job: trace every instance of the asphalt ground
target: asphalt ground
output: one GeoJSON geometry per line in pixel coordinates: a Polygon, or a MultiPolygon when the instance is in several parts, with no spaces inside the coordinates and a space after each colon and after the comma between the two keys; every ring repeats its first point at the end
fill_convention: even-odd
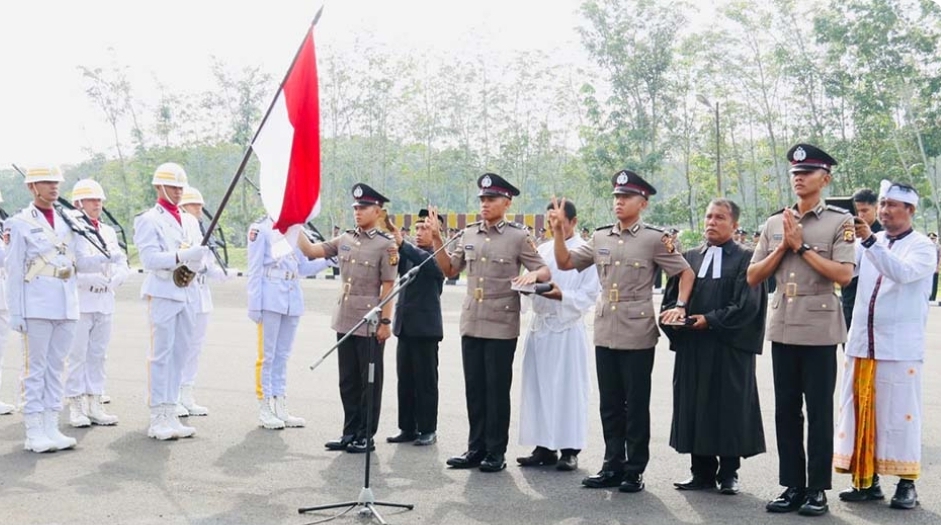
{"type": "MultiPolygon", "coordinates": [[[[197,380],[197,400],[210,408],[211,416],[188,419],[198,430],[196,438],[162,443],[145,437],[149,413],[145,405],[147,328],[143,303],[137,297],[142,276],[134,275],[120,290],[108,364],[109,411],[121,417],[118,426],[64,430],[79,440],[75,450],[43,454],[24,452],[22,416],[17,414],[0,417],[0,524],[304,524],[330,516],[333,511],[299,515],[296,508],[356,499],[363,484],[364,455],[325,451],[322,443],[339,435],[342,423],[335,355],[313,372],[308,367],[336,341],[328,323],[339,285],[321,278],[303,282],[308,310],[301,322],[287,379],[291,412],[307,418],[307,428],[272,431],[258,428],[254,386],[256,329],[246,316],[245,279],[240,277],[214,287],[215,306],[197,380]]],[[[653,374],[651,460],[646,473],[647,491],[637,494],[580,488],[580,480],[600,468],[603,450],[594,376],[589,419],[589,445],[581,454],[578,472],[559,472],[551,468],[519,468],[513,459],[530,451],[517,444],[521,349],[516,355],[509,468],[498,474],[448,469],[444,460],[465,449],[467,429],[458,323],[463,287],[447,286],[443,298],[445,337],[440,350],[439,442],[431,447],[386,444],[383,438],[396,433],[395,340],[385,350],[386,377],[378,445],[373,457],[371,486],[378,500],[415,504],[414,511],[380,509],[388,523],[472,524],[759,523],[941,523],[941,481],[937,464],[941,461],[941,361],[935,357],[941,344],[941,308],[932,306],[928,326],[928,358],[925,363],[923,474],[917,485],[922,506],[912,511],[890,510],[886,501],[852,505],[840,502],[835,493],[850,484],[847,475],[834,475],[830,515],[820,518],[767,514],[763,504],[778,494],[770,347],[758,360],[758,377],[768,453],[744,461],[740,474],[744,492],[737,496],[676,491],[671,484],[688,476],[689,459],[669,448],[673,356],[661,338],[653,374]]],[[[1,398],[10,402],[21,362],[17,333],[12,335],[3,365],[1,398]]],[[[361,523],[354,510],[333,523],[361,523]]],[[[888,498],[893,494],[896,478],[882,481],[888,498]]]]}

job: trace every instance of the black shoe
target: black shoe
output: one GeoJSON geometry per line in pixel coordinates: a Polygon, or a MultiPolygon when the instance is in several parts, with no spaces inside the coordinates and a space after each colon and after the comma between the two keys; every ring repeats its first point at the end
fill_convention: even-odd
{"type": "Polygon", "coordinates": [[[807,492],[806,499],[799,509],[798,514],[806,516],[820,516],[828,512],[828,505],[825,491],[821,490],[812,490],[807,492]]]}
{"type": "Polygon", "coordinates": [[[720,485],[719,492],[724,495],[735,495],[739,494],[740,490],[740,484],[737,476],[734,476],[720,481],[720,485]]]}
{"type": "Polygon", "coordinates": [[[346,450],[347,446],[353,441],[355,436],[351,435],[343,435],[338,439],[329,441],[324,444],[325,448],[332,451],[339,451],[346,450]]]}
{"type": "Polygon", "coordinates": [[[436,432],[425,432],[427,433],[422,433],[417,436],[413,444],[416,446],[427,446],[436,443],[437,439],[436,432]]]}
{"type": "Polygon", "coordinates": [[[548,466],[555,465],[558,461],[558,456],[556,452],[542,447],[536,447],[530,455],[525,457],[518,457],[516,460],[520,466],[524,467],[535,466],[548,466]]]}
{"type": "Polygon", "coordinates": [[[693,491],[702,490],[714,490],[716,487],[716,481],[713,479],[708,479],[694,474],[691,478],[681,482],[674,482],[674,488],[681,490],[693,491]]]}
{"type": "Polygon", "coordinates": [[[448,459],[446,463],[453,468],[460,469],[475,468],[479,466],[486,455],[485,451],[469,450],[459,456],[455,456],[448,459]]]}
{"type": "Polygon", "coordinates": [[[879,482],[878,476],[875,476],[871,486],[864,489],[858,489],[854,487],[844,490],[839,493],[839,500],[853,503],[877,500],[884,500],[885,497],[879,482]]]}
{"type": "Polygon", "coordinates": [[[417,438],[417,434],[413,432],[409,432],[401,431],[400,433],[394,436],[389,437],[385,438],[388,443],[399,443],[412,442],[417,438]]]}
{"type": "Polygon", "coordinates": [[[618,491],[626,493],[634,493],[644,491],[645,486],[642,474],[633,474],[629,473],[624,475],[624,479],[620,485],[618,491]]]}
{"type": "Polygon", "coordinates": [[[348,444],[346,451],[349,453],[364,453],[368,451],[370,452],[375,450],[375,443],[374,439],[369,439],[367,448],[367,438],[359,438],[348,444]]]}
{"type": "Polygon", "coordinates": [[[908,480],[899,480],[895,494],[892,498],[890,504],[890,508],[907,510],[915,508],[919,503],[917,498],[917,494],[914,481],[908,480]]]}
{"type": "Polygon", "coordinates": [[[563,454],[556,465],[556,469],[560,471],[574,471],[578,469],[578,459],[576,455],[568,454],[563,454]]]}
{"type": "Polygon", "coordinates": [[[488,454],[479,465],[479,470],[482,472],[498,472],[506,469],[505,454],[488,454]]]}
{"type": "Polygon", "coordinates": [[[623,478],[623,474],[619,472],[603,470],[596,474],[585,478],[582,481],[582,485],[588,488],[609,488],[619,486],[623,478]]]}
{"type": "Polygon", "coordinates": [[[785,513],[797,511],[803,504],[805,500],[805,488],[789,487],[777,498],[766,504],[766,511],[774,513],[785,513]]]}

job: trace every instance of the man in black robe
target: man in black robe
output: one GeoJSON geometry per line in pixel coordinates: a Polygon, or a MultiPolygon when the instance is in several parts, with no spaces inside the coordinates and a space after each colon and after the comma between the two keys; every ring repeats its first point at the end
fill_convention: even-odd
{"type": "MultiPolygon", "coordinates": [[[[718,483],[722,494],[737,494],[739,490],[738,473],[740,459],[766,452],[755,373],[756,356],[762,352],[767,299],[765,284],[752,288],[746,283],[746,274],[752,255],[752,250],[736,242],[733,235],[738,226],[739,208],[733,201],[716,199],[710,203],[705,216],[705,243],[683,253],[697,277],[687,308],[686,325],[661,325],[676,353],[673,382],[674,404],[670,444],[678,452],[691,454],[692,478],[673,484],[680,490],[715,489],[718,483]]],[[[678,283],[672,278],[665,289],[662,311],[672,309],[677,299],[678,283]]]]}

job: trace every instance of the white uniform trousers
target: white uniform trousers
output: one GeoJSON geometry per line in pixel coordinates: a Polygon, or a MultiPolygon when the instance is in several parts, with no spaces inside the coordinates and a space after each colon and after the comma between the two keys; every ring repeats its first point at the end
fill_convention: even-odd
{"type": "Polygon", "coordinates": [[[301,316],[291,316],[264,310],[262,314],[262,322],[258,324],[258,358],[256,362],[256,394],[259,399],[285,395],[287,370],[287,362],[291,353],[294,339],[299,322],[301,316]]]}
{"type": "MultiPolygon", "coordinates": [[[[9,326],[9,310],[0,310],[0,367],[2,367],[4,354],[9,338],[10,329],[9,326]]],[[[0,401],[4,398],[2,387],[0,389],[0,401]]],[[[0,387],[2,386],[2,373],[0,373],[0,387]]],[[[22,381],[22,377],[20,377],[20,382],[22,381]]],[[[17,392],[17,397],[20,395],[17,392]]]]}
{"type": "Polygon", "coordinates": [[[77,324],[75,337],[68,356],[67,365],[67,374],[65,384],[65,397],[73,397],[85,394],[96,395],[101,395],[104,390],[106,376],[105,371],[105,362],[107,349],[111,339],[113,314],[95,313],[81,313],[77,324]]]}
{"type": "Polygon", "coordinates": [[[63,376],[65,359],[70,349],[76,331],[76,320],[55,320],[26,318],[27,333],[24,337],[24,360],[25,366],[24,375],[25,401],[24,414],[40,413],[44,411],[61,411],[63,402],[63,376]]]}
{"type": "Polygon", "coordinates": [[[193,333],[189,344],[188,352],[183,365],[182,374],[181,385],[186,386],[191,386],[195,384],[198,368],[198,361],[202,351],[207,332],[210,314],[208,313],[196,313],[193,333]]]}
{"type": "Polygon", "coordinates": [[[148,386],[149,390],[148,405],[153,408],[163,404],[176,404],[178,400],[183,364],[189,350],[189,342],[194,330],[195,315],[192,307],[181,301],[148,296],[148,317],[151,332],[148,359],[148,386]]]}

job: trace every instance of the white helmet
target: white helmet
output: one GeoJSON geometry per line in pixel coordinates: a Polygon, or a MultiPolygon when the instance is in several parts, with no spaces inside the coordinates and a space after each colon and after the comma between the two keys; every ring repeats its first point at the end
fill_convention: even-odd
{"type": "Polygon", "coordinates": [[[152,181],[152,185],[156,186],[161,185],[182,188],[187,186],[187,176],[184,169],[178,164],[170,162],[162,164],[155,170],[152,181]]]}
{"type": "Polygon", "coordinates": [[[27,169],[24,181],[26,184],[38,182],[63,182],[64,180],[63,176],[59,168],[53,165],[38,165],[27,169]]]}
{"type": "Polygon", "coordinates": [[[91,179],[84,179],[77,181],[73,188],[70,201],[75,202],[87,199],[98,199],[102,201],[106,200],[106,199],[103,189],[99,183],[91,179]]]}
{"type": "Polygon", "coordinates": [[[195,188],[190,186],[184,187],[181,199],[177,204],[181,206],[189,204],[195,204],[204,205],[205,203],[200,191],[195,188]]]}

